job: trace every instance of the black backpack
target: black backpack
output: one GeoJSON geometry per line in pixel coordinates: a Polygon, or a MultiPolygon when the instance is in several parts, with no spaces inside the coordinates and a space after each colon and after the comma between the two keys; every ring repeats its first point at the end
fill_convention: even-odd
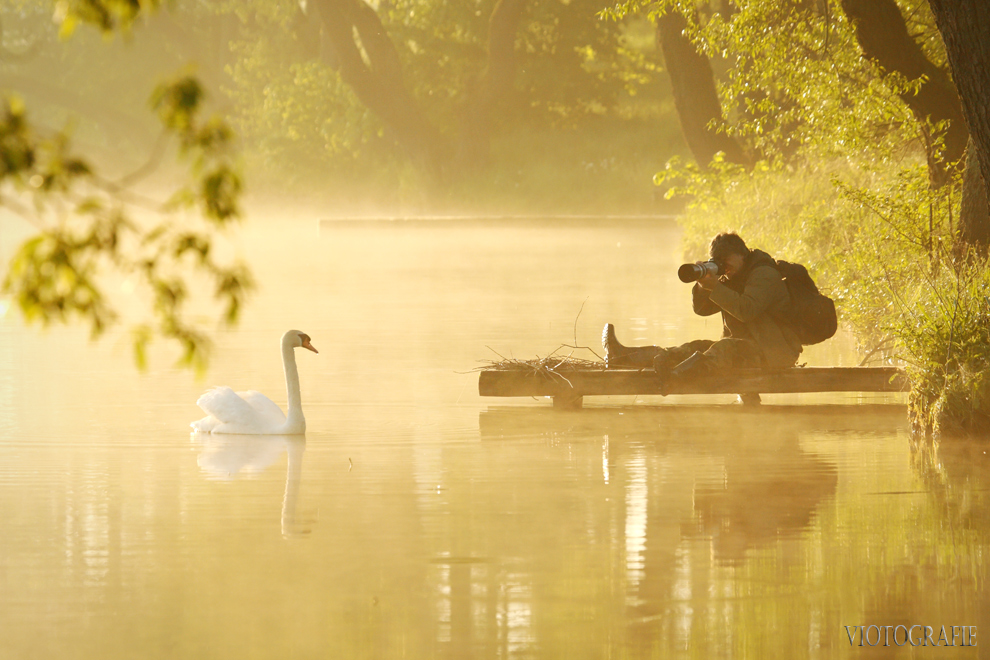
{"type": "Polygon", "coordinates": [[[832,337],[837,329],[837,320],[834,302],[820,292],[804,266],[777,259],[776,266],[787,287],[791,300],[788,317],[780,319],[792,327],[803,345],[817,344],[832,337]]]}

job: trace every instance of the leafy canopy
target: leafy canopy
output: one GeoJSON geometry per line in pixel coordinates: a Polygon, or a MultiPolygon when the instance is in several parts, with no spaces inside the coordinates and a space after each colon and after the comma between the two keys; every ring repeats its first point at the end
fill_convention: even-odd
{"type": "MultiPolygon", "coordinates": [[[[147,344],[157,335],[177,343],[181,348],[181,364],[204,369],[210,344],[206,333],[187,319],[186,304],[204,277],[211,283],[212,297],[220,303],[219,321],[233,324],[253,283],[246,266],[220,258],[214,245],[223,231],[239,217],[242,183],[235,160],[233,131],[218,117],[204,117],[204,91],[195,76],[185,72],[157,87],[151,97],[151,108],[161,123],[161,136],[150,161],[136,172],[111,180],[100,175],[96,166],[72,149],[71,129],[52,130],[31,122],[27,107],[18,94],[6,90],[0,103],[0,204],[32,222],[36,233],[17,249],[3,278],[3,290],[11,296],[29,322],[67,322],[76,317],[89,324],[94,337],[121,319],[108,293],[108,278],[113,275],[142,286],[150,303],[149,318],[132,323],[136,361],[144,366],[147,344]],[[137,192],[135,186],[156,168],[169,143],[173,143],[186,170],[185,181],[163,202],[157,202],[137,192]]],[[[82,25],[91,25],[108,35],[129,30],[140,17],[158,6],[158,2],[96,0],[62,1],[54,7],[60,36],[67,39],[82,25]]],[[[37,15],[37,5],[26,4],[23,13],[27,21],[37,15]]],[[[53,44],[41,36],[39,43],[50,48],[53,44]]]]}

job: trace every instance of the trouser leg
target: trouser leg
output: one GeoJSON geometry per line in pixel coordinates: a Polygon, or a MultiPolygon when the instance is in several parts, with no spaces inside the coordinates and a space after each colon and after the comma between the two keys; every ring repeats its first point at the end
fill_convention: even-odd
{"type": "Polygon", "coordinates": [[[711,340],[694,340],[678,346],[659,349],[656,357],[654,360],[654,368],[659,371],[668,370],[679,364],[695,353],[705,353],[715,342],[711,340]]]}
{"type": "Polygon", "coordinates": [[[695,340],[679,346],[666,348],[657,346],[626,346],[620,343],[616,337],[613,324],[607,324],[603,330],[602,343],[605,353],[606,368],[668,368],[676,365],[696,352],[704,352],[716,342],[709,340],[695,340]]]}
{"type": "Polygon", "coordinates": [[[703,353],[709,358],[711,366],[716,370],[739,368],[759,368],[763,366],[762,352],[754,341],[747,339],[724,338],[716,342],[703,353]]]}
{"type": "Polygon", "coordinates": [[[606,352],[606,368],[624,368],[647,369],[652,368],[657,355],[665,349],[657,346],[643,346],[639,347],[624,347],[622,351],[606,352]]]}
{"type": "Polygon", "coordinates": [[[762,354],[757,344],[750,339],[724,338],[711,343],[705,350],[699,352],[698,357],[685,367],[682,373],[689,373],[693,376],[700,376],[713,375],[722,371],[739,368],[758,368],[763,366],[762,354]]]}
{"type": "Polygon", "coordinates": [[[607,368],[653,368],[659,372],[668,371],[696,353],[700,354],[698,359],[691,365],[691,374],[706,375],[731,368],[763,367],[762,354],[757,344],[750,339],[724,338],[717,341],[707,340],[694,340],[675,347],[644,346],[636,347],[624,346],[618,341],[612,324],[607,324],[603,330],[602,340],[607,368]]]}

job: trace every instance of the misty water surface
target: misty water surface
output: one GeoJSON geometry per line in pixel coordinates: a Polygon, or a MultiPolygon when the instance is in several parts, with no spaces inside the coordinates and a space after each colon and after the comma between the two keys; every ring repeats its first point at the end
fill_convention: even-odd
{"type": "MultiPolygon", "coordinates": [[[[356,658],[855,657],[899,651],[903,657],[934,657],[933,649],[851,647],[845,625],[986,626],[989,464],[982,443],[945,443],[937,450],[911,446],[901,395],[769,395],[763,408],[743,409],[728,397],[588,399],[582,413],[554,412],[545,400],[481,400],[473,368],[500,357],[540,357],[566,343],[598,349],[602,324],[612,321],[623,341],[666,344],[719,335],[718,321],[691,316],[689,288],[676,280],[680,234],[665,221],[590,221],[334,224],[257,213],[239,241],[261,285],[237,330],[218,333],[214,359],[204,380],[173,368],[167,349],[158,347],[147,374],[135,372],[125,332],[89,344],[84,329],[27,330],[12,311],[0,321],[0,658],[356,658]],[[277,340],[290,327],[309,333],[320,354],[297,351],[308,430],[306,437],[191,437],[187,423],[201,416],[194,400],[210,384],[259,390],[286,404],[277,340]]],[[[857,364],[850,339],[843,336],[804,355],[813,366],[857,364]]],[[[937,657],[977,657],[978,647],[938,649],[937,657]]]]}

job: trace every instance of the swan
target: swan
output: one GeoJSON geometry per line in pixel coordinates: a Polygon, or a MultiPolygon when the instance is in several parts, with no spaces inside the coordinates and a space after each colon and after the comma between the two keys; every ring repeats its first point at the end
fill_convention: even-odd
{"type": "Polygon", "coordinates": [[[224,386],[213,388],[199,397],[197,404],[208,416],[189,424],[196,432],[220,434],[281,435],[304,434],[306,428],[301,403],[300,386],[294,351],[299,346],[318,353],[307,334],[296,330],[290,330],[281,337],[281,349],[288,401],[288,417],[271,399],[256,391],[234,392],[230,387],[224,386]]]}

